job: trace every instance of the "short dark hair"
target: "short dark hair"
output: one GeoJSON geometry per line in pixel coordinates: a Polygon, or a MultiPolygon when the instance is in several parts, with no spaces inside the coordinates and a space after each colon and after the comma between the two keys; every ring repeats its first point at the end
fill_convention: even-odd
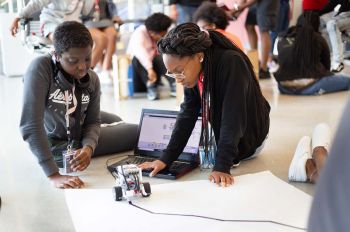
{"type": "Polygon", "coordinates": [[[203,20],[211,24],[215,24],[217,28],[224,30],[225,30],[229,23],[228,20],[227,16],[224,10],[217,6],[217,4],[213,2],[205,1],[200,6],[195,12],[193,18],[193,22],[196,23],[200,20],[203,20]]]}
{"type": "Polygon", "coordinates": [[[154,13],[145,20],[145,25],[147,30],[149,31],[158,32],[156,33],[167,31],[170,26],[171,26],[172,22],[171,18],[161,13],[154,13]]]}
{"type": "Polygon", "coordinates": [[[57,26],[57,27],[54,32],[53,38],[53,42],[55,50],[55,52],[59,55],[67,51],[71,48],[84,48],[89,46],[93,47],[93,41],[90,33],[88,29],[82,24],[78,22],[74,21],[66,21],[57,26]]]}

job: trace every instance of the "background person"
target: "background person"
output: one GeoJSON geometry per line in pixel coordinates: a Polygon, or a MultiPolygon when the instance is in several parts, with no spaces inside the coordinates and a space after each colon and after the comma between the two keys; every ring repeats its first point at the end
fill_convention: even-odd
{"type": "Polygon", "coordinates": [[[255,29],[255,25],[259,25],[258,26],[260,33],[260,42],[261,46],[260,53],[260,61],[259,78],[265,79],[270,77],[270,75],[267,64],[272,45],[271,42],[270,32],[275,30],[277,23],[277,19],[279,8],[279,0],[264,0],[260,1],[254,0],[242,0],[237,4],[235,4],[233,10],[232,8],[230,12],[233,17],[240,13],[246,8],[249,7],[249,11],[247,17],[246,26],[249,40],[251,45],[251,49],[257,49],[257,44],[258,38],[255,29]]]}
{"type": "MultiPolygon", "coordinates": [[[[147,87],[147,98],[150,100],[155,100],[159,99],[159,95],[158,88],[161,81],[161,77],[165,75],[166,71],[162,57],[158,54],[156,42],[166,34],[168,29],[172,25],[172,20],[167,16],[161,13],[155,13],[147,18],[144,25],[139,26],[133,33],[129,41],[127,52],[132,58],[133,80],[134,88],[135,92],[139,91],[147,87]]],[[[176,96],[176,87],[175,82],[173,79],[166,77],[168,79],[172,96],[176,96]]]]}
{"type": "Polygon", "coordinates": [[[244,48],[239,38],[233,34],[229,33],[230,32],[225,31],[226,27],[229,25],[229,21],[227,15],[224,10],[217,6],[217,5],[218,4],[207,1],[201,4],[199,8],[195,11],[193,18],[193,22],[197,24],[202,30],[206,30],[210,29],[215,30],[221,33],[227,37],[230,40],[239,48],[244,52],[244,48]]]}
{"type": "Polygon", "coordinates": [[[122,24],[121,20],[113,11],[110,6],[110,0],[96,0],[93,8],[91,14],[91,20],[85,21],[84,24],[89,30],[92,36],[94,43],[91,66],[93,67],[100,66],[94,71],[98,72],[98,75],[102,84],[112,84],[112,57],[115,51],[118,34],[114,24],[117,23],[122,24]]]}
{"type": "Polygon", "coordinates": [[[55,29],[58,25],[64,21],[77,21],[81,22],[81,16],[85,16],[89,14],[93,6],[93,0],[34,0],[30,0],[26,6],[19,12],[19,16],[15,18],[11,26],[11,34],[14,36],[18,31],[18,26],[20,19],[28,19],[35,13],[40,12],[40,24],[43,32],[43,36],[47,38],[52,41],[53,37],[53,33],[55,29]]]}
{"type": "Polygon", "coordinates": [[[343,75],[336,75],[329,71],[331,65],[329,48],[326,41],[319,32],[320,19],[318,13],[313,11],[306,11],[299,17],[297,27],[291,27],[280,39],[277,46],[278,50],[278,56],[279,68],[274,75],[279,89],[282,94],[305,95],[317,95],[346,90],[350,89],[350,77],[343,75]]]}
{"type": "Polygon", "coordinates": [[[170,11],[170,17],[179,24],[180,24],[193,21],[193,17],[192,19],[194,13],[201,4],[207,0],[171,0],[169,1],[170,11]]]}

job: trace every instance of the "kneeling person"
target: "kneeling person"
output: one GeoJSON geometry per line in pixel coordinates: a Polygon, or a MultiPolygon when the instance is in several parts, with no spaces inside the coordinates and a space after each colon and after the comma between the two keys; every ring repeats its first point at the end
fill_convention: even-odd
{"type": "Polygon", "coordinates": [[[31,150],[37,158],[44,172],[57,188],[78,188],[84,185],[79,177],[59,174],[59,167],[63,166],[62,153],[68,148],[74,150],[75,156],[70,162],[72,171],[83,171],[89,166],[92,155],[98,155],[114,153],[124,150],[132,149],[136,141],[137,125],[125,124],[117,127],[100,129],[101,116],[108,122],[121,121],[119,117],[104,113],[100,116],[100,84],[97,75],[90,69],[93,41],[87,28],[78,22],[68,21],[59,25],[54,32],[54,53],[36,58],[30,65],[24,77],[24,96],[20,127],[23,139],[29,143],[31,150]],[[101,133],[101,140],[97,148],[97,144],[101,133]],[[115,145],[115,141],[122,143],[122,145],[115,145]],[[109,137],[113,138],[111,143],[109,137]]]}
{"type": "Polygon", "coordinates": [[[269,116],[270,106],[263,96],[248,57],[237,47],[221,33],[211,30],[207,32],[201,30],[196,24],[188,23],[180,25],[173,29],[162,39],[158,43],[158,50],[163,55],[164,63],[167,69],[167,75],[172,77],[185,87],[185,97],[168,146],[161,158],[151,163],[140,164],[143,169],[153,169],[152,175],[172,164],[178,157],[185,147],[201,111],[203,120],[202,139],[206,152],[209,148],[211,139],[210,125],[214,133],[217,146],[215,165],[208,179],[224,186],[233,184],[233,178],[230,173],[230,168],[242,160],[253,156],[261,148],[269,130],[269,116]]]}

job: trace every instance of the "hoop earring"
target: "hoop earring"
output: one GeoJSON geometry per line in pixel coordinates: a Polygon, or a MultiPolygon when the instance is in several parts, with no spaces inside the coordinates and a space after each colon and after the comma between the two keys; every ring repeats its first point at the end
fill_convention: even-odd
{"type": "Polygon", "coordinates": [[[203,62],[204,58],[202,56],[199,61],[201,64],[203,62]]]}

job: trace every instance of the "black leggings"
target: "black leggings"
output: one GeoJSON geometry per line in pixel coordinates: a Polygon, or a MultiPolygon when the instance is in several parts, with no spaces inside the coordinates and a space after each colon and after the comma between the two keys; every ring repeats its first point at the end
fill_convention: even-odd
{"type": "MultiPolygon", "coordinates": [[[[138,124],[123,123],[113,126],[101,127],[100,135],[98,144],[93,155],[93,157],[111,154],[117,153],[134,149],[136,145],[137,140],[138,124]]],[[[101,124],[108,124],[121,121],[122,119],[116,115],[101,111],[101,124]]]]}
{"type": "MultiPolygon", "coordinates": [[[[141,92],[146,91],[147,88],[146,88],[148,80],[148,73],[147,71],[142,65],[136,57],[135,56],[132,60],[133,76],[133,83],[134,91],[137,92],[141,92]]],[[[155,71],[157,75],[157,80],[155,84],[156,84],[157,87],[159,85],[161,80],[161,76],[165,76],[166,78],[168,80],[170,84],[174,82],[175,80],[165,75],[166,71],[167,71],[164,65],[163,60],[161,55],[156,55],[158,56],[155,56],[152,62],[153,62],[153,68],[155,71]]]]}

